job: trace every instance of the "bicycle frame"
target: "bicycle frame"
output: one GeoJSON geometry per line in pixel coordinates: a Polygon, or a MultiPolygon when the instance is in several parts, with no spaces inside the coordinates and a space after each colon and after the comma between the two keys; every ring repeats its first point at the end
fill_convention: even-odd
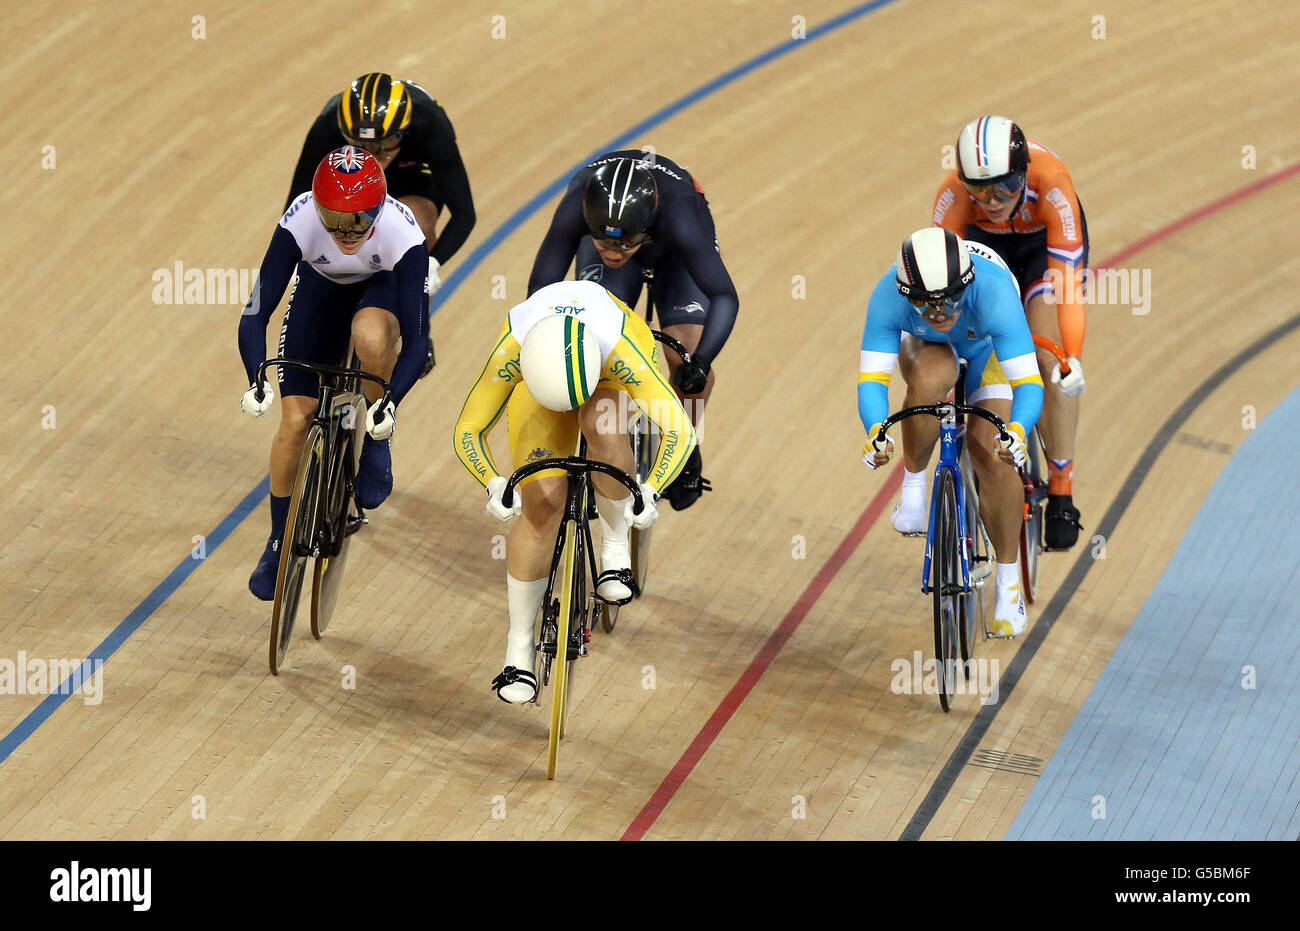
{"type": "Polygon", "coordinates": [[[969,553],[967,548],[968,532],[966,517],[966,489],[959,462],[965,433],[956,420],[956,406],[945,402],[935,407],[946,408],[940,420],[940,457],[934,473],[934,481],[931,493],[931,504],[922,577],[922,593],[929,594],[933,591],[930,585],[932,559],[940,477],[944,471],[951,473],[957,500],[957,521],[959,553],[962,578],[962,594],[970,593],[969,553]]]}
{"type": "MultiPolygon", "coordinates": [[[[635,481],[614,466],[585,458],[586,444],[583,438],[576,456],[540,460],[521,467],[512,474],[502,494],[502,504],[507,507],[512,506],[515,487],[525,479],[537,473],[549,470],[564,470],[567,474],[567,494],[551,565],[549,594],[553,596],[557,583],[564,584],[565,580],[556,578],[563,568],[566,547],[569,543],[569,527],[573,527],[573,551],[578,558],[585,552],[592,581],[598,577],[593,547],[584,506],[584,493],[591,487],[590,478],[592,473],[597,472],[608,475],[627,487],[634,496],[634,509],[638,513],[645,507],[639,487],[635,481]]],[[[549,603],[544,609],[551,609],[549,603]]]]}
{"type": "MultiPolygon", "coordinates": [[[[370,380],[380,385],[384,392],[380,405],[382,410],[391,398],[391,392],[386,380],[357,369],[279,358],[263,361],[256,372],[255,385],[262,385],[267,367],[294,368],[317,375],[320,380],[319,403],[311,423],[320,426],[324,434],[324,461],[332,466],[335,458],[334,452],[344,431],[355,429],[349,422],[367,408],[368,402],[360,387],[361,380],[370,380]]],[[[348,527],[335,528],[328,519],[332,495],[338,478],[351,478],[355,483],[354,463],[343,463],[344,475],[340,476],[331,471],[320,499],[327,526],[316,530],[312,551],[301,555],[316,556],[336,556],[348,527]],[[323,528],[323,541],[320,532],[323,528]]],[[[363,513],[353,494],[353,501],[359,513],[363,513]]],[[[313,515],[313,522],[318,522],[319,515],[313,515]]]]}

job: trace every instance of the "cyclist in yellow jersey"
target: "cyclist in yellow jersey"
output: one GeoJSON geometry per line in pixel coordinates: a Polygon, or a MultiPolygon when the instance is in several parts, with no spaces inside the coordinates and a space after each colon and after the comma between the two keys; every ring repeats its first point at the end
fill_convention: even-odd
{"type": "Polygon", "coordinates": [[[658,425],[661,435],[657,461],[641,489],[647,505],[640,515],[632,514],[632,498],[624,486],[604,475],[593,475],[602,542],[597,594],[606,601],[622,605],[632,598],[629,527],[646,528],[657,518],[655,499],[680,473],[697,441],[689,418],[660,372],[657,345],[647,324],[605,288],[592,281],[561,281],[542,288],[510,310],[500,335],[467,398],[456,424],[453,443],[461,463],[488,492],[487,512],[503,520],[523,514],[510,533],[507,548],[507,590],[510,625],[504,669],[492,684],[503,702],[529,702],[538,692],[533,672],[535,619],[546,589],[555,536],[566,495],[566,481],[561,472],[543,472],[521,483],[510,509],[500,500],[508,479],[497,470],[484,437],[504,412],[507,418],[511,457],[515,465],[577,452],[579,428],[588,442],[588,458],[609,463],[631,474],[634,468],[628,436],[630,398],[658,425]]]}

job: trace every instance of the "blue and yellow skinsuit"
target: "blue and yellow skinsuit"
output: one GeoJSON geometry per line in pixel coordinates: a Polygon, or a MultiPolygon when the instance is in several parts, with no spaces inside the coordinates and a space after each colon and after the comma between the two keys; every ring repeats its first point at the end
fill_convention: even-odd
{"type": "Polygon", "coordinates": [[[970,254],[976,274],[961,298],[955,326],[947,334],[934,330],[896,287],[896,267],[891,265],[871,294],[862,338],[858,398],[859,416],[868,432],[889,415],[888,384],[899,353],[902,331],[928,342],[951,344],[956,355],[967,360],[966,388],[967,404],[991,398],[1011,398],[1011,421],[1022,425],[1026,436],[1034,427],[1042,408],[1044,393],[1033,341],[1015,281],[1007,270],[978,254],[970,254]]]}
{"type": "MultiPolygon", "coordinates": [[[[530,460],[574,455],[579,431],[577,411],[553,411],[541,406],[526,389],[520,371],[521,344],[532,325],[549,313],[564,312],[582,321],[602,345],[604,361],[598,386],[627,393],[659,428],[661,436],[657,459],[645,481],[659,493],[669,486],[684,466],[696,442],[694,430],[674,391],[666,382],[659,368],[658,346],[648,325],[611,293],[592,281],[565,281],[544,288],[510,311],[502,330],[466,400],[454,430],[455,452],[467,471],[484,486],[499,474],[484,438],[505,411],[507,417],[511,458],[517,468],[530,460]]],[[[548,471],[531,477],[524,484],[540,477],[564,473],[548,471]]]]}

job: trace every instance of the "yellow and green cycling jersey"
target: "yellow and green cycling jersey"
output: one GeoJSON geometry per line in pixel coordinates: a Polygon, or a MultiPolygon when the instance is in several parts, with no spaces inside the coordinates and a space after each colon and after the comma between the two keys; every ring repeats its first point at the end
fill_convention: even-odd
{"type": "Polygon", "coordinates": [[[485,439],[503,413],[507,413],[511,457],[517,468],[527,461],[575,454],[578,436],[577,411],[556,412],[538,405],[524,385],[520,368],[521,345],[532,326],[549,315],[563,312],[581,321],[597,339],[604,360],[598,386],[624,392],[658,426],[661,437],[657,458],[646,481],[660,493],[678,476],[697,440],[685,410],[660,371],[658,346],[648,325],[612,294],[592,281],[565,281],[544,287],[509,312],[500,334],[464,404],[455,428],[454,449],[463,466],[484,486],[499,473],[485,439]]]}

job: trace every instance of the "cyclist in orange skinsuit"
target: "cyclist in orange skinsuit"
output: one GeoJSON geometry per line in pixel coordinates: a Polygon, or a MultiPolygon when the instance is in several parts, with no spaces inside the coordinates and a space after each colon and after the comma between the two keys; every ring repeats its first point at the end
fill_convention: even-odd
{"type": "Polygon", "coordinates": [[[1062,377],[1057,359],[1047,350],[1037,349],[1040,369],[1047,391],[1039,426],[1049,463],[1049,493],[1044,540],[1050,549],[1067,549],[1077,541],[1080,515],[1072,500],[1073,459],[1081,395],[1085,386],[1081,356],[1087,320],[1080,287],[1088,259],[1087,223],[1065,164],[1052,152],[1035,141],[1026,139],[1019,127],[1005,117],[985,116],[966,125],[958,140],[958,167],[948,174],[935,199],[932,222],[964,238],[988,245],[1005,260],[1019,283],[1031,331],[1061,344],[1069,358],[1070,373],[1062,377]]]}

